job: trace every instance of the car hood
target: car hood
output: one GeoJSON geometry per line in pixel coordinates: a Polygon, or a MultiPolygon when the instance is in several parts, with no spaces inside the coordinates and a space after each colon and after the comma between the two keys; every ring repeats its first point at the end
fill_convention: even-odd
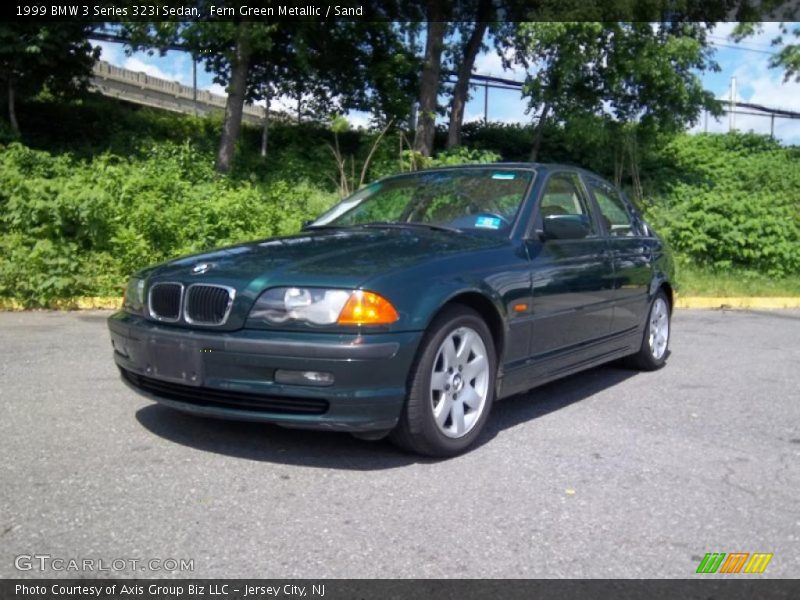
{"type": "Polygon", "coordinates": [[[146,276],[160,280],[173,280],[188,283],[222,283],[233,286],[243,292],[257,293],[269,286],[284,285],[334,286],[356,288],[372,277],[415,266],[421,262],[454,254],[479,250],[502,245],[509,241],[478,234],[406,228],[366,229],[307,231],[296,235],[242,244],[174,260],[149,270],[146,276]],[[204,273],[192,273],[199,264],[205,267],[204,273]]]}

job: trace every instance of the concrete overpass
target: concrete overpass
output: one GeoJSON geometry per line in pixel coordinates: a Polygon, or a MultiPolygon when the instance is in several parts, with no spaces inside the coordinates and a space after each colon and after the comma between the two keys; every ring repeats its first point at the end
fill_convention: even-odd
{"type": "MultiPolygon", "coordinates": [[[[186,114],[202,116],[213,113],[224,113],[227,97],[214,94],[206,90],[201,90],[175,82],[154,77],[141,72],[137,72],[115,66],[105,61],[97,61],[93,68],[93,74],[90,81],[90,89],[107,96],[142,105],[186,114]]],[[[243,114],[243,121],[256,125],[262,125],[265,114],[265,107],[245,104],[243,114]]],[[[286,117],[281,113],[270,112],[270,119],[286,117]]]]}

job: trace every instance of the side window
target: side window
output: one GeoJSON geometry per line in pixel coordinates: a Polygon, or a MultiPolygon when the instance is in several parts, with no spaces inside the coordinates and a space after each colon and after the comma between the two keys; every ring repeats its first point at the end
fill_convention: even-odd
{"type": "Polygon", "coordinates": [[[624,203],[617,192],[605,187],[590,181],[589,186],[599,207],[601,214],[601,219],[604,223],[607,230],[611,236],[619,237],[639,235],[638,227],[635,227],[631,216],[624,203]]]}
{"type": "MultiPolygon", "coordinates": [[[[580,191],[580,187],[576,177],[565,174],[558,174],[553,176],[548,180],[542,196],[539,211],[541,218],[553,215],[586,215],[591,221],[591,217],[585,197],[580,191]]],[[[592,235],[596,234],[594,225],[592,221],[592,235]]]]}

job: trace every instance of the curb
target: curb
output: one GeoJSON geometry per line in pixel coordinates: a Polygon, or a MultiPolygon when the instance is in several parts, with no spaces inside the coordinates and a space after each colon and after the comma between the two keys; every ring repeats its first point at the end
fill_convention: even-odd
{"type": "Polygon", "coordinates": [[[675,301],[675,308],[682,309],[765,309],[770,310],[779,309],[800,308],[800,297],[694,297],[690,296],[684,297],[678,296],[675,301]]]}
{"type": "MultiPolygon", "coordinates": [[[[122,305],[122,297],[79,297],[52,301],[42,308],[53,310],[79,310],[110,309],[119,310],[122,305]]],[[[0,311],[19,311],[30,310],[21,303],[13,299],[4,298],[0,298],[0,311]]]]}

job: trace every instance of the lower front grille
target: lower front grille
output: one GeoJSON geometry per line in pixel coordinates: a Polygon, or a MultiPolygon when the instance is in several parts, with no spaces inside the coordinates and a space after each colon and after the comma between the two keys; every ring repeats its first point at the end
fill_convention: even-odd
{"type": "Polygon", "coordinates": [[[326,400],[306,398],[282,398],[249,393],[190,386],[163,381],[139,375],[120,367],[123,378],[135,387],[159,397],[196,406],[245,410],[258,412],[305,415],[322,414],[328,411],[329,404],[326,400]]]}

